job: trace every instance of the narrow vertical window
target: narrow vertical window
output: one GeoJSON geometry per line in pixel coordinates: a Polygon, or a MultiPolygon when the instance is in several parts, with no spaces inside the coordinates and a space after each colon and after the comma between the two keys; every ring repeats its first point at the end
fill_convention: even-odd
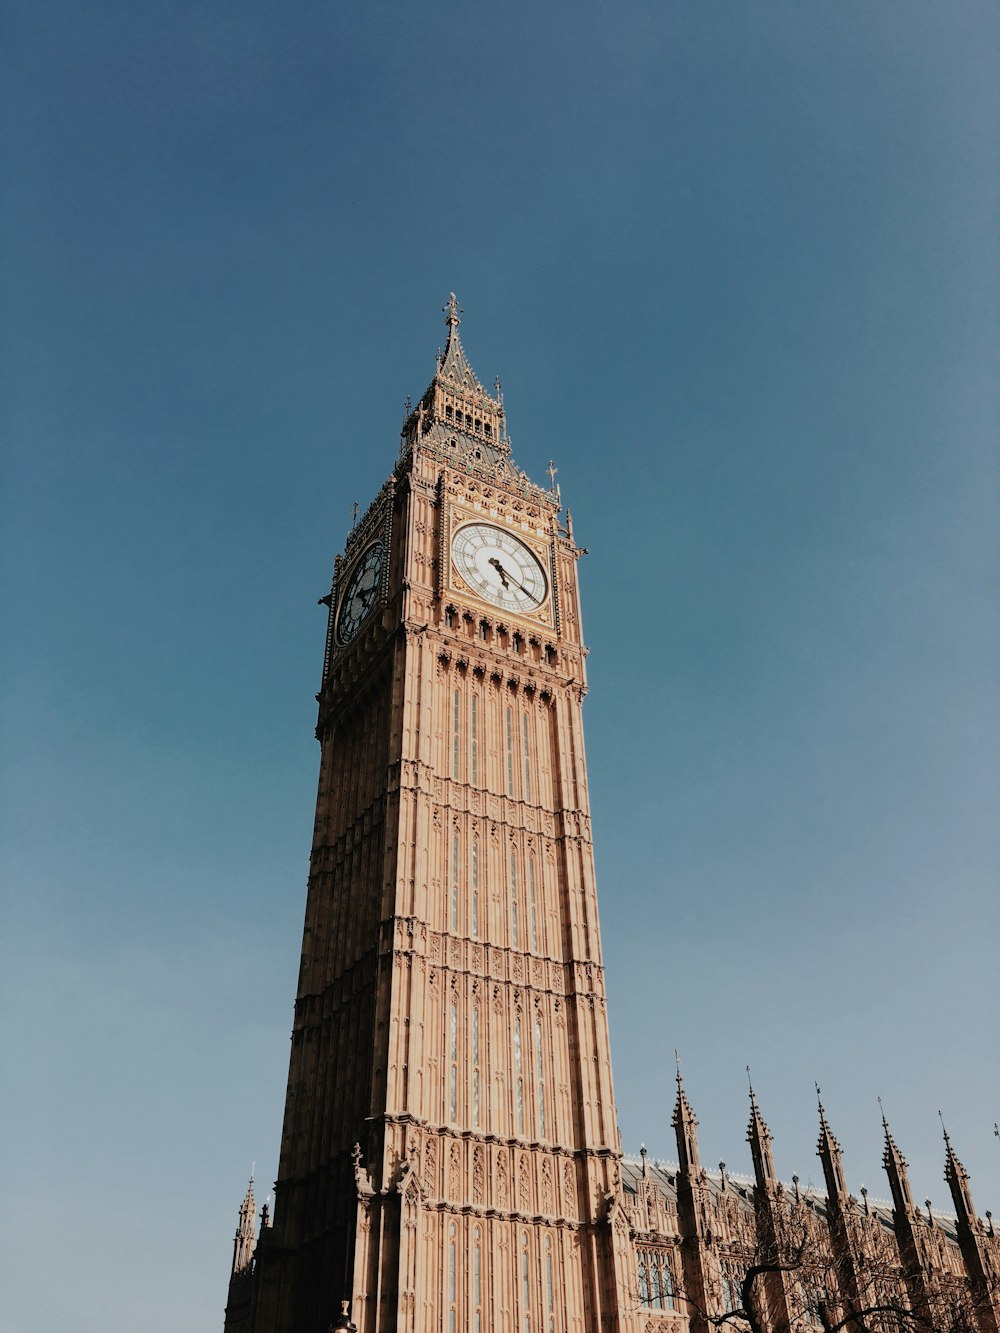
{"type": "Polygon", "coordinates": [[[452,931],[457,931],[458,925],[459,877],[459,837],[457,829],[453,832],[452,849],[452,874],[450,922],[452,931]]]}
{"type": "Polygon", "coordinates": [[[523,749],[523,773],[524,799],[530,802],[532,798],[531,791],[531,766],[529,736],[529,723],[527,714],[523,714],[522,719],[523,749]]]}
{"type": "Polygon", "coordinates": [[[478,936],[479,931],[479,907],[478,884],[478,837],[474,836],[471,851],[471,935],[478,936]]]}
{"type": "Polygon", "coordinates": [[[528,866],[529,896],[529,920],[531,940],[531,948],[533,952],[538,952],[538,925],[535,880],[535,866],[533,856],[530,856],[528,866]]]}
{"type": "Polygon", "coordinates": [[[515,852],[511,850],[509,867],[510,889],[511,944],[513,948],[518,948],[518,915],[517,892],[516,857],[515,852]]]}
{"type": "Polygon", "coordinates": [[[551,1237],[546,1237],[545,1250],[545,1272],[546,1306],[549,1333],[554,1333],[555,1328],[554,1311],[554,1281],[551,1237]]]}
{"type": "Polygon", "coordinates": [[[457,1260],[456,1227],[455,1223],[451,1223],[449,1229],[448,1276],[448,1325],[449,1333],[456,1333],[457,1319],[456,1299],[457,1279],[457,1260]]]}
{"type": "Polygon", "coordinates": [[[476,1226],[474,1235],[472,1283],[473,1311],[473,1333],[482,1333],[482,1257],[480,1228],[476,1226]]]}
{"type": "Polygon", "coordinates": [[[455,688],[453,696],[453,729],[452,752],[452,774],[454,779],[459,779],[460,753],[460,691],[455,688]]]}
{"type": "Polygon", "coordinates": [[[528,1252],[528,1238],[526,1233],[522,1236],[521,1259],[521,1275],[523,1314],[523,1325],[524,1333],[530,1333],[531,1327],[531,1318],[530,1309],[531,1301],[529,1257],[528,1252]]]}
{"type": "Polygon", "coordinates": [[[540,1019],[536,1018],[534,1029],[534,1036],[536,1052],[539,1138],[546,1138],[545,1082],[544,1075],[544,1063],[542,1043],[542,1031],[540,1019]]]}
{"type": "Polygon", "coordinates": [[[520,1015],[515,1018],[514,1039],[515,1083],[517,1132],[522,1135],[524,1131],[524,1092],[523,1069],[522,1036],[522,1025],[520,1015]]]}
{"type": "Polygon", "coordinates": [[[470,755],[470,779],[473,786],[478,785],[478,698],[473,692],[470,703],[471,710],[470,727],[471,734],[470,755]]]}
{"type": "Polygon", "coordinates": [[[472,1121],[474,1128],[479,1126],[480,1106],[480,1011],[478,1002],[473,1005],[472,1030],[473,1096],[472,1121]]]}
{"type": "Polygon", "coordinates": [[[507,707],[505,718],[506,740],[506,758],[507,794],[513,797],[514,789],[513,764],[514,760],[513,739],[513,719],[511,707],[507,707]]]}
{"type": "Polygon", "coordinates": [[[457,1118],[457,1002],[453,1000],[450,1007],[449,1016],[449,1059],[450,1063],[449,1084],[449,1097],[450,1119],[454,1122],[457,1118]]]}

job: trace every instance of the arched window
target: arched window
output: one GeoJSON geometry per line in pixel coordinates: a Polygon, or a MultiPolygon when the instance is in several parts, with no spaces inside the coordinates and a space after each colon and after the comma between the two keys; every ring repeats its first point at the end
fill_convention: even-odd
{"type": "Polygon", "coordinates": [[[548,1329],[548,1333],[555,1333],[554,1302],[554,1281],[552,1247],[551,1237],[546,1236],[545,1245],[545,1294],[548,1329]]]}
{"type": "Polygon", "coordinates": [[[452,849],[451,898],[450,922],[451,930],[457,932],[458,928],[459,902],[459,838],[458,829],[453,830],[452,849]]]}
{"type": "Polygon", "coordinates": [[[478,696],[473,692],[470,702],[471,715],[470,720],[470,780],[473,786],[478,785],[478,696]]]}
{"type": "Polygon", "coordinates": [[[518,948],[518,914],[516,853],[512,850],[510,854],[509,869],[510,904],[511,944],[513,948],[518,948]]]}
{"type": "Polygon", "coordinates": [[[482,1333],[482,1256],[481,1233],[480,1227],[476,1226],[474,1230],[472,1278],[473,1333],[482,1333]]]}
{"type": "Polygon", "coordinates": [[[461,704],[460,691],[456,688],[453,693],[453,708],[452,729],[453,733],[452,744],[452,775],[454,779],[459,779],[460,759],[460,708],[461,704]]]}
{"type": "Polygon", "coordinates": [[[448,1333],[457,1333],[457,1252],[456,1225],[453,1221],[449,1227],[447,1290],[448,1312],[448,1333]]]}
{"type": "Polygon", "coordinates": [[[520,1015],[515,1018],[514,1036],[515,1086],[515,1100],[517,1133],[524,1134],[524,1090],[523,1067],[522,1032],[522,1021],[520,1015]]]}
{"type": "Polygon", "coordinates": [[[520,1267],[521,1271],[521,1292],[523,1311],[522,1327],[525,1333],[531,1333],[531,1292],[528,1236],[526,1232],[522,1234],[520,1267]]]}
{"type": "Polygon", "coordinates": [[[478,864],[479,858],[478,837],[474,835],[471,852],[471,933],[475,938],[479,932],[479,906],[478,883],[478,864]]]}
{"type": "Polygon", "coordinates": [[[474,1127],[478,1127],[480,1118],[480,1007],[478,1001],[473,1004],[472,1027],[472,1063],[473,1093],[472,1122],[474,1127]]]}
{"type": "Polygon", "coordinates": [[[456,1000],[452,999],[449,1012],[449,1110],[450,1120],[454,1122],[457,1118],[457,1035],[458,1031],[457,1008],[456,1000]]]}
{"type": "Polygon", "coordinates": [[[544,1062],[542,1042],[542,1029],[540,1019],[536,1016],[534,1028],[534,1036],[536,1055],[537,1078],[538,1122],[539,1137],[544,1139],[546,1135],[545,1081],[544,1072],[544,1062]]]}
{"type": "Polygon", "coordinates": [[[532,951],[538,952],[538,925],[535,880],[535,866],[533,856],[529,856],[528,867],[529,909],[529,921],[532,951]]]}

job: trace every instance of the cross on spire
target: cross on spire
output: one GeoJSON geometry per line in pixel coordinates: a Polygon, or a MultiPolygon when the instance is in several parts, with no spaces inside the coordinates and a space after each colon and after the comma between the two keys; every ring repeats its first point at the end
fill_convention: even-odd
{"type": "Polygon", "coordinates": [[[462,312],[455,293],[451,291],[447,305],[443,309],[446,314],[446,322],[452,330],[457,327],[460,322],[460,317],[462,312]]]}

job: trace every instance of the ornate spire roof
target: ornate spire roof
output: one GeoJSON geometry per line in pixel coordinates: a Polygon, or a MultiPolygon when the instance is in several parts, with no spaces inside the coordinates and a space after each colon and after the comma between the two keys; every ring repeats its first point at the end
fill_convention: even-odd
{"type": "Polygon", "coordinates": [[[239,1210],[238,1226],[234,1243],[234,1252],[232,1274],[248,1272],[252,1263],[255,1245],[255,1230],[256,1208],[253,1190],[254,1178],[251,1173],[246,1193],[239,1210]]]}
{"type": "Polygon", "coordinates": [[[977,1220],[969,1182],[969,1175],[955,1152],[940,1112],[946,1155],[944,1177],[949,1186],[959,1222],[971,1226],[977,1220]]]}
{"type": "Polygon", "coordinates": [[[493,407],[497,405],[480,383],[467,359],[458,332],[462,312],[454,292],[451,292],[444,311],[449,332],[446,347],[438,366],[437,378],[452,387],[482,400],[488,400],[493,407]]]}
{"type": "Polygon", "coordinates": [[[888,1176],[894,1203],[898,1211],[905,1212],[914,1207],[908,1176],[907,1163],[896,1143],[892,1135],[879,1097],[885,1141],[882,1161],[888,1176]]]}
{"type": "Polygon", "coordinates": [[[531,485],[512,463],[499,378],[493,396],[482,385],[468,361],[458,333],[461,311],[456,295],[452,292],[444,309],[448,333],[445,351],[438,353],[435,375],[414,409],[408,402],[401,434],[401,455],[422,443],[468,469],[521,485],[531,485]]]}
{"type": "Polygon", "coordinates": [[[846,1179],[844,1175],[842,1153],[841,1148],[827,1121],[818,1083],[816,1089],[820,1121],[820,1132],[816,1151],[822,1162],[827,1185],[828,1197],[831,1203],[839,1203],[847,1197],[846,1179]]]}
{"type": "Polygon", "coordinates": [[[775,1172],[772,1151],[772,1135],[760,1112],[750,1077],[750,1070],[747,1066],[751,1112],[747,1135],[747,1140],[751,1148],[756,1184],[761,1189],[775,1181],[775,1172]]]}
{"type": "Polygon", "coordinates": [[[697,1120],[685,1092],[681,1075],[679,1059],[675,1050],[677,1095],[671,1124],[675,1128],[680,1168],[693,1180],[700,1170],[700,1162],[697,1135],[697,1120]]]}

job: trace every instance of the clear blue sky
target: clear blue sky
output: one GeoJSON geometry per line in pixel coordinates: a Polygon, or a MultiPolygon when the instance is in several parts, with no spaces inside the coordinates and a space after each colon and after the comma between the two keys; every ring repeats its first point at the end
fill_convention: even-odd
{"type": "Polygon", "coordinates": [[[404,398],[428,383],[450,289],[463,301],[465,346],[484,383],[502,373],[516,458],[537,479],[552,456],[581,541],[592,686],[586,716],[617,1086],[624,1145],[669,1157],[672,1050],[680,1048],[707,1160],[747,1170],[745,1064],[751,1065],[782,1173],[819,1181],[813,1079],[845,1148],[849,1183],[884,1196],[877,1094],[911,1163],[915,1196],[945,1204],[938,1108],[970,1170],[978,1207],[1000,1209],[996,1036],[1000,777],[998,469],[1000,10],[984,0],[666,0],[626,4],[179,0],[8,1],[2,23],[2,378],[4,1183],[2,1324],[12,1333],[220,1330],[237,1204],[254,1158],[263,1196],[276,1168],[317,759],[313,729],[329,575],[355,500],[368,501],[393,465],[404,398]]]}

